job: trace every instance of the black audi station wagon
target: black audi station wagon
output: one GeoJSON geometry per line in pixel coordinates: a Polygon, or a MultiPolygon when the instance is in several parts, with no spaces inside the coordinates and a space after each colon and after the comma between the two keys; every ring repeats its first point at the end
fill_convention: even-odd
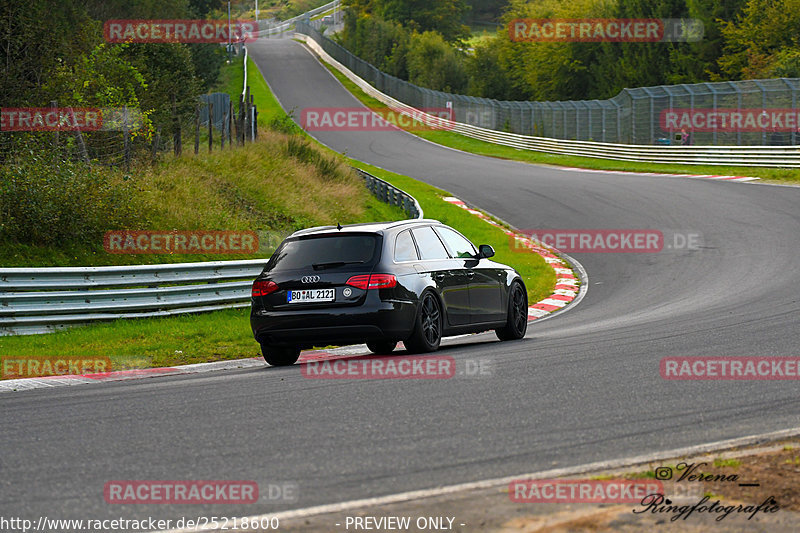
{"type": "Polygon", "coordinates": [[[260,343],[265,361],[274,366],[293,365],[299,357],[300,350],[317,346],[365,343],[374,354],[390,354],[401,340],[410,353],[432,352],[438,349],[442,337],[493,330],[502,341],[523,338],[527,328],[527,292],[520,275],[511,267],[492,261],[494,250],[488,245],[475,246],[457,231],[435,220],[407,220],[395,222],[318,227],[295,232],[280,245],[252,286],[251,326],[256,341],[260,343]]]}

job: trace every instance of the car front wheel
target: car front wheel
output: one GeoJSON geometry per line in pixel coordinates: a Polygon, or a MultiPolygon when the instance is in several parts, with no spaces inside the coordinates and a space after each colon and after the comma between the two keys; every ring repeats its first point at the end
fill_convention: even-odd
{"type": "Polygon", "coordinates": [[[273,346],[262,344],[262,355],[267,363],[272,366],[291,366],[299,359],[300,351],[298,348],[273,346]]]}
{"type": "Polygon", "coordinates": [[[528,317],[528,310],[527,293],[522,283],[515,281],[510,288],[509,293],[509,301],[506,326],[495,330],[497,337],[502,341],[520,339],[524,337],[527,329],[528,317]]]}

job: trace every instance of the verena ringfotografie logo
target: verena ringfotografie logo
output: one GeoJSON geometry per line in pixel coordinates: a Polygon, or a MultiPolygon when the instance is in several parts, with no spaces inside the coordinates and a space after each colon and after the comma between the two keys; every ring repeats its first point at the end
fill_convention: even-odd
{"type": "Polygon", "coordinates": [[[658,19],[652,18],[630,19],[585,18],[587,19],[513,19],[508,26],[511,41],[519,42],[694,42],[702,40],[704,29],[702,21],[698,19],[658,19]]]}
{"type": "Polygon", "coordinates": [[[452,110],[445,108],[425,108],[413,111],[385,109],[343,108],[306,108],[301,113],[301,126],[308,131],[395,131],[399,129],[404,129],[414,131],[447,130],[454,127],[452,110]]]}
{"type": "Polygon", "coordinates": [[[2,379],[13,379],[37,377],[46,377],[73,375],[106,374],[111,372],[112,366],[110,358],[105,357],[55,356],[2,356],[0,360],[2,364],[2,379]]]}
{"type": "Polygon", "coordinates": [[[512,501],[518,503],[639,503],[649,495],[664,494],[663,484],[659,481],[653,480],[598,480],[576,479],[546,479],[542,480],[514,480],[509,485],[509,496],[512,501]]]}
{"type": "Polygon", "coordinates": [[[663,131],[685,130],[695,132],[761,132],[765,131],[776,132],[785,132],[800,131],[800,110],[788,108],[750,109],[738,109],[689,108],[685,109],[665,109],[660,114],[660,126],[663,131]]]}
{"type": "Polygon", "coordinates": [[[425,356],[391,357],[370,356],[354,358],[316,361],[310,361],[301,365],[301,372],[304,377],[312,379],[448,379],[456,376],[456,363],[454,358],[450,356],[425,356]]]}
{"type": "Polygon", "coordinates": [[[110,43],[172,43],[176,42],[187,43],[225,43],[242,41],[249,42],[256,39],[257,24],[253,21],[234,20],[230,22],[222,20],[145,20],[109,20],[104,23],[103,32],[105,40],[110,43]]]}
{"type": "Polygon", "coordinates": [[[140,129],[143,125],[142,115],[138,109],[112,108],[79,108],[30,107],[26,108],[0,108],[0,131],[5,132],[34,131],[84,131],[135,130],[140,129]]]}
{"type": "Polygon", "coordinates": [[[103,492],[106,503],[111,504],[249,504],[256,503],[259,499],[259,487],[255,481],[220,481],[142,480],[115,480],[105,483],[103,492]]]}
{"type": "Polygon", "coordinates": [[[108,253],[119,254],[253,254],[259,250],[259,237],[254,231],[170,231],[166,232],[150,231],[126,231],[110,231],[105,234],[103,244],[104,248],[108,253]]]}
{"type": "Polygon", "coordinates": [[[673,380],[800,380],[800,357],[729,357],[709,356],[707,357],[665,357],[660,362],[660,374],[663,379],[673,380]]]}

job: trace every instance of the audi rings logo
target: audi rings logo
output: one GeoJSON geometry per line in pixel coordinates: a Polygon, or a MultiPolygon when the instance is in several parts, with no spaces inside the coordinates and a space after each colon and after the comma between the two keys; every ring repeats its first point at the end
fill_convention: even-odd
{"type": "Polygon", "coordinates": [[[315,275],[313,276],[305,276],[301,278],[302,283],[316,283],[320,281],[320,276],[315,275]]]}

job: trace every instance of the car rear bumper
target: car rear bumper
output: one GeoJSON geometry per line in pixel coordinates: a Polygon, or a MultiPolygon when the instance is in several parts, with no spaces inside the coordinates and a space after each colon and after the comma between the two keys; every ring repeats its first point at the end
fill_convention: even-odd
{"type": "Polygon", "coordinates": [[[380,301],[376,303],[368,300],[364,305],[353,307],[343,307],[324,309],[299,309],[275,311],[253,308],[251,312],[251,326],[255,339],[260,343],[278,345],[289,344],[301,347],[365,342],[369,340],[404,340],[412,333],[416,316],[416,305],[410,302],[396,301],[380,301]]]}

